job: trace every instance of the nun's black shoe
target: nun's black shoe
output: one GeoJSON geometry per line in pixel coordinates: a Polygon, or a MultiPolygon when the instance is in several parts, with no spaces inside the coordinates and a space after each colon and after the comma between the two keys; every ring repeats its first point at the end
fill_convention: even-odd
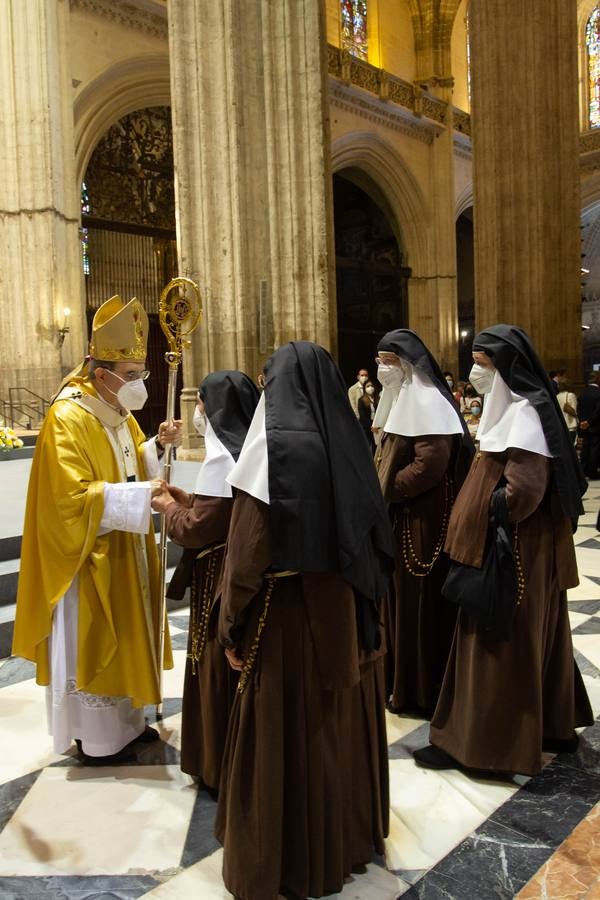
{"type": "Polygon", "coordinates": [[[542,751],[548,753],[573,753],[577,750],[579,743],[579,738],[575,731],[569,739],[544,738],[542,744],[542,751]]]}
{"type": "Polygon", "coordinates": [[[443,770],[458,769],[462,768],[461,764],[443,750],[433,745],[429,745],[413,752],[413,757],[417,765],[424,768],[439,770],[443,770]]]}

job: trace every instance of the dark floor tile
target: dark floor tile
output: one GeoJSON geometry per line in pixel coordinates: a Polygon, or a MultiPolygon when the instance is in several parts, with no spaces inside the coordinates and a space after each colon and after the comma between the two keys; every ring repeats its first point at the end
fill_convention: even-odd
{"type": "Polygon", "coordinates": [[[211,854],[220,846],[214,835],[214,823],[217,805],[206,791],[198,789],[197,797],[193,809],[180,863],[181,867],[187,867],[211,854]]]}
{"type": "Polygon", "coordinates": [[[574,646],[573,650],[576,663],[581,673],[596,678],[600,678],[600,670],[590,661],[574,646]]]}
{"type": "Polygon", "coordinates": [[[557,757],[544,770],[542,774],[530,780],[506,803],[495,812],[492,818],[496,823],[504,825],[541,843],[548,844],[554,848],[562,842],[600,799],[600,776],[577,769],[570,765],[566,765],[557,757]]]}
{"type": "Polygon", "coordinates": [[[154,877],[143,875],[103,875],[101,876],[80,876],[10,877],[0,879],[0,900],[53,900],[134,900],[156,887],[159,883],[154,877]]]}
{"type": "Polygon", "coordinates": [[[577,548],[594,549],[600,549],[600,540],[594,538],[590,538],[577,544],[577,548]]]}
{"type": "MultiPolygon", "coordinates": [[[[189,627],[189,614],[184,616],[181,612],[176,614],[171,614],[168,616],[169,622],[176,627],[180,628],[186,632],[189,627]]],[[[600,600],[599,602],[599,609],[600,607],[600,600]]]]}
{"type": "MultiPolygon", "coordinates": [[[[178,698],[165,698],[163,701],[162,720],[181,712],[182,707],[182,697],[178,698]]],[[[150,725],[156,724],[157,718],[157,710],[156,706],[145,706],[145,716],[150,725]]]]}
{"type": "Polygon", "coordinates": [[[582,634],[600,634],[600,617],[591,616],[591,618],[575,627],[572,631],[573,635],[582,634]]]}
{"type": "Polygon", "coordinates": [[[407,759],[411,758],[414,751],[428,745],[429,741],[429,722],[425,722],[387,747],[389,759],[407,759]]]}
{"type": "Polygon", "coordinates": [[[11,654],[13,633],[14,631],[14,621],[7,621],[9,622],[0,623],[0,659],[8,658],[11,654]]]}
{"type": "Polygon", "coordinates": [[[16,657],[10,657],[0,665],[0,688],[6,686],[28,680],[35,676],[35,666],[33,662],[16,657]]]}
{"type": "MultiPolygon", "coordinates": [[[[37,779],[42,770],[40,769],[35,772],[27,774],[0,785],[0,833],[6,825],[21,802],[27,794],[37,779]]],[[[2,883],[2,879],[0,879],[0,887],[2,883]]]]}
{"type": "Polygon", "coordinates": [[[600,610],[600,599],[598,600],[574,600],[568,602],[569,611],[593,615],[600,610]]]}
{"type": "Polygon", "coordinates": [[[175,633],[171,632],[171,643],[172,649],[177,650],[187,650],[188,640],[188,636],[187,632],[179,632],[175,633]]]}

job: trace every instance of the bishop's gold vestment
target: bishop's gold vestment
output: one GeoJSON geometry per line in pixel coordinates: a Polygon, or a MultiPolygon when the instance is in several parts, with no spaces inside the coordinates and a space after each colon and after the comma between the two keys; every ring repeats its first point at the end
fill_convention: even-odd
{"type": "MultiPolygon", "coordinates": [[[[144,537],[117,529],[98,535],[104,508],[104,483],[115,484],[126,480],[105,429],[97,417],[77,402],[76,395],[98,398],[93,385],[84,378],[71,380],[72,398],[62,393],[50,408],[38,439],[30,477],[24,528],[13,649],[13,653],[37,663],[37,683],[48,686],[51,678],[48,647],[54,609],[78,575],[77,689],[97,695],[131,698],[134,707],[160,702],[156,655],[159,644],[159,562],[153,527],[144,537]],[[142,577],[138,559],[142,541],[145,547],[149,581],[142,577]]],[[[137,469],[142,479],[147,477],[142,450],[145,438],[132,415],[125,420],[137,455],[137,469]]],[[[164,668],[173,668],[168,630],[165,639],[164,668]]]]}

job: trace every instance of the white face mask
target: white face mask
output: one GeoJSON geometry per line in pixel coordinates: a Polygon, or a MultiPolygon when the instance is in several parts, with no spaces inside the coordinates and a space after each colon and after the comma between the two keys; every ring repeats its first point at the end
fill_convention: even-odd
{"type": "Polygon", "coordinates": [[[198,434],[205,435],[206,429],[206,419],[205,414],[201,413],[197,406],[194,412],[193,419],[193,423],[194,427],[198,434]]]}
{"type": "Polygon", "coordinates": [[[470,408],[470,413],[475,416],[478,417],[481,413],[481,407],[477,405],[472,404],[470,408]]]}
{"type": "Polygon", "coordinates": [[[112,372],[123,384],[116,393],[105,385],[110,392],[115,395],[119,404],[123,409],[132,410],[140,410],[144,405],[148,396],[144,381],[140,378],[131,381],[127,381],[119,376],[116,372],[112,372]]]}
{"type": "Polygon", "coordinates": [[[495,374],[495,370],[482,366],[479,364],[474,364],[469,375],[469,381],[479,394],[489,393],[492,387],[495,374]]]}
{"type": "Polygon", "coordinates": [[[365,384],[368,379],[368,376],[362,375],[358,376],[358,378],[359,384],[365,384]]]}
{"type": "Polygon", "coordinates": [[[389,388],[393,390],[399,390],[406,379],[405,371],[400,366],[383,364],[379,364],[378,369],[377,377],[379,381],[385,388],[389,388]]]}
{"type": "Polygon", "coordinates": [[[453,379],[449,378],[446,378],[446,383],[447,381],[448,386],[452,391],[454,384],[454,383],[453,379]]]}
{"type": "Polygon", "coordinates": [[[375,392],[375,390],[373,386],[370,386],[366,388],[365,391],[368,395],[373,395],[375,392]]]}

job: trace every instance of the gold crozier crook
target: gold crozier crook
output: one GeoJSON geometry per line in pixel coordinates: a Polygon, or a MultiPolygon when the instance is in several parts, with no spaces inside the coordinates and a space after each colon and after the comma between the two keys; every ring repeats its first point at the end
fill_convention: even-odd
{"type": "MultiPolygon", "coordinates": [[[[167,396],[166,421],[170,423],[174,420],[175,408],[177,374],[182,358],[183,348],[189,345],[188,338],[199,325],[202,314],[201,294],[198,285],[187,277],[175,277],[167,284],[161,293],[159,305],[159,319],[161,328],[170,346],[164,357],[169,369],[167,396]]],[[[166,619],[166,590],[167,544],[166,518],[163,512],[160,518],[160,621],[158,664],[160,696],[161,700],[157,713],[162,716],[163,674],[163,665],[166,619]]],[[[163,480],[169,485],[171,476],[172,444],[165,444],[163,459],[163,480]]]]}

